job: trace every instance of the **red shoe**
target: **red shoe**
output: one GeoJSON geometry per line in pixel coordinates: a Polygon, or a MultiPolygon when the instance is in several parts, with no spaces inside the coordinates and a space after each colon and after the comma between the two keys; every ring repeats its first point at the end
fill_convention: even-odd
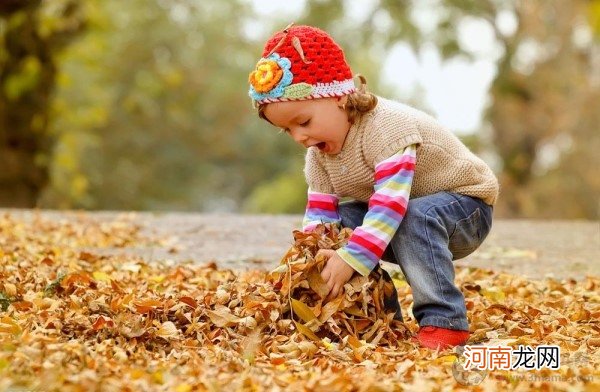
{"type": "Polygon", "coordinates": [[[419,329],[417,336],[417,341],[424,347],[432,349],[442,349],[451,348],[458,345],[464,345],[468,339],[470,334],[469,331],[455,330],[432,326],[425,326],[419,329]]]}

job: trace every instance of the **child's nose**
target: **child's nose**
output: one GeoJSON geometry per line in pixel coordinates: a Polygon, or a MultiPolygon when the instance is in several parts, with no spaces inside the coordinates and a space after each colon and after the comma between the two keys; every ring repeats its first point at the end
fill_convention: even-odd
{"type": "Polygon", "coordinates": [[[308,140],[308,136],[302,132],[297,130],[292,130],[291,133],[291,135],[295,142],[299,143],[300,144],[304,144],[305,141],[308,140]]]}

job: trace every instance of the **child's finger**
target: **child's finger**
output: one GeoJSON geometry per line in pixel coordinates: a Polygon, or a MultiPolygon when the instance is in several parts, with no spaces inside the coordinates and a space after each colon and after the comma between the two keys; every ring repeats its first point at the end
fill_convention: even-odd
{"type": "Polygon", "coordinates": [[[339,286],[336,284],[334,288],[333,288],[331,293],[332,299],[337,297],[339,293],[339,286]]]}
{"type": "Polygon", "coordinates": [[[339,292],[339,287],[336,283],[332,289],[329,294],[327,301],[333,300],[334,299],[338,296],[339,292]]]}
{"type": "Polygon", "coordinates": [[[330,249],[322,249],[317,252],[317,256],[322,255],[329,259],[335,251],[334,251],[330,249]]]}
{"type": "Polygon", "coordinates": [[[323,281],[327,283],[330,278],[331,274],[331,272],[330,268],[325,267],[321,273],[321,278],[322,276],[323,281]]]}
{"type": "Polygon", "coordinates": [[[332,274],[331,274],[326,282],[330,290],[335,286],[335,276],[332,274]]]}

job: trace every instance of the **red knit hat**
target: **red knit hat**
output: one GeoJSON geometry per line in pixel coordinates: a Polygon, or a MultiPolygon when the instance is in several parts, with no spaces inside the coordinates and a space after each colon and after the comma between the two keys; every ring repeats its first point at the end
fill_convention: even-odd
{"type": "Polygon", "coordinates": [[[352,76],[352,72],[345,59],[343,51],[335,41],[325,32],[317,28],[309,26],[295,26],[291,24],[284,30],[276,33],[268,40],[264,48],[263,53],[254,70],[249,76],[249,95],[256,104],[295,100],[302,100],[346,95],[356,90],[352,76]]]}

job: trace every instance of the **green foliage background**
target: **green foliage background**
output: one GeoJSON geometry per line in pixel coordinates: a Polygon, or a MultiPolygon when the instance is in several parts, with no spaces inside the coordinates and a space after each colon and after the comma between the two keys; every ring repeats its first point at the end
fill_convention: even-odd
{"type": "MultiPolygon", "coordinates": [[[[11,1],[0,7],[0,205],[59,208],[224,211],[299,213],[304,209],[306,187],[302,174],[304,150],[257,117],[247,96],[247,75],[259,56],[263,41],[275,30],[289,24],[289,15],[263,15],[250,1],[136,0],[65,0],[43,1],[28,0],[27,7],[17,10],[11,1]],[[20,158],[1,160],[27,145],[22,139],[48,142],[37,143],[32,154],[20,158]],[[35,40],[43,49],[18,58],[13,50],[15,42],[28,49],[35,40]],[[14,33],[30,25],[35,39],[14,33]],[[34,196],[34,202],[16,190],[20,186],[34,196]],[[32,186],[30,178],[43,178],[32,186]]],[[[377,0],[358,21],[347,16],[353,1],[332,0],[326,1],[308,0],[295,22],[313,24],[328,30],[344,48],[353,70],[366,76],[371,90],[381,95],[404,100],[427,111],[417,97],[408,97],[379,80],[384,57],[397,42],[408,42],[416,52],[426,45],[435,45],[446,60],[455,57],[475,60],[477,56],[459,45],[457,26],[466,18],[486,21],[493,29],[502,51],[490,92],[490,104],[482,131],[464,139],[471,148],[494,158],[503,193],[497,211],[498,216],[597,218],[600,180],[597,175],[599,142],[598,138],[600,1],[515,1],[430,0],[426,2],[377,0]],[[524,44],[533,42],[544,55],[524,71],[515,59],[524,44]],[[434,32],[424,32],[415,22],[414,11],[430,6],[434,32]],[[506,12],[516,15],[517,29],[510,35],[499,29],[499,17],[506,12]],[[540,166],[541,151],[558,151],[556,162],[549,166],[540,166]],[[579,31],[593,35],[583,46],[570,38],[579,31]]]]}

